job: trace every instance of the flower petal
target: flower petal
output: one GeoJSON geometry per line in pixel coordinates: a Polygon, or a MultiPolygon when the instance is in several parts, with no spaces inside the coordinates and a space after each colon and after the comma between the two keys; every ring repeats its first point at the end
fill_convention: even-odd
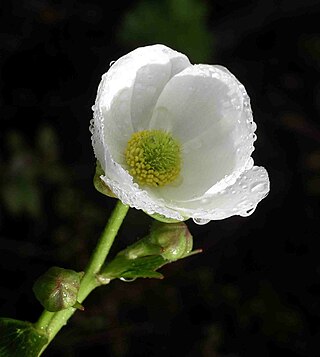
{"type": "Polygon", "coordinates": [[[196,221],[200,221],[219,220],[235,215],[247,216],[253,212],[257,205],[268,193],[270,189],[270,184],[267,172],[263,167],[254,166],[249,170],[244,171],[238,178],[234,184],[229,186],[223,190],[213,193],[209,191],[200,198],[192,201],[184,202],[176,202],[170,205],[170,208],[180,211],[183,215],[191,217],[196,221]]]}
{"type": "Polygon", "coordinates": [[[161,199],[153,195],[153,193],[148,190],[144,190],[140,189],[138,185],[134,183],[131,176],[119,165],[115,164],[116,166],[112,173],[117,172],[117,176],[112,176],[110,179],[110,176],[101,176],[101,178],[118,198],[125,204],[133,208],[140,209],[147,213],[151,215],[156,213],[175,220],[183,221],[184,217],[178,211],[167,206],[165,202],[161,199]]]}
{"type": "Polygon", "coordinates": [[[93,137],[93,142],[97,158],[101,161],[101,153],[107,144],[110,153],[114,160],[120,163],[123,159],[123,153],[130,137],[134,131],[141,130],[151,118],[151,113],[159,95],[169,79],[177,73],[190,65],[188,58],[184,55],[172,50],[165,46],[161,45],[156,45],[139,48],[122,57],[112,65],[108,72],[103,75],[99,88],[94,108],[94,119],[92,127],[93,137]]]}
{"type": "Polygon", "coordinates": [[[159,96],[169,79],[187,67],[191,65],[187,57],[175,51],[173,51],[164,46],[157,46],[152,53],[150,49],[141,54],[143,61],[148,61],[146,65],[141,66],[137,72],[133,88],[131,104],[131,114],[132,124],[135,131],[145,130],[148,126],[152,115],[153,110],[159,96]],[[150,58],[146,58],[148,54],[150,58]]]}
{"type": "Polygon", "coordinates": [[[193,199],[201,196],[213,186],[217,185],[217,190],[227,186],[236,179],[251,161],[250,156],[253,150],[255,124],[253,122],[249,98],[244,88],[230,72],[221,66],[195,65],[185,69],[170,80],[162,92],[156,104],[149,128],[154,129],[162,129],[170,131],[183,145],[183,165],[180,184],[176,186],[168,186],[160,189],[159,194],[165,199],[177,200],[186,199],[193,199]]]}

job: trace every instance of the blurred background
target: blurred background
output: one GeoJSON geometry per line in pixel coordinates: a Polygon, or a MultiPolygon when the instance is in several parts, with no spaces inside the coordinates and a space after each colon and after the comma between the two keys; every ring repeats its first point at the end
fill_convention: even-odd
{"type": "MultiPolygon", "coordinates": [[[[234,217],[200,226],[188,221],[195,248],[204,248],[202,254],[163,267],[164,280],[141,279],[131,283],[116,281],[95,291],[85,302],[86,312],[78,312],[44,354],[49,357],[98,356],[192,356],[219,357],[320,356],[320,270],[319,255],[320,133],[319,117],[320,111],[320,42],[319,23],[320,9],[318,0],[256,0],[168,0],[126,1],[24,0],[8,0],[0,5],[0,109],[1,113],[0,148],[0,315],[34,322],[43,310],[32,294],[32,284],[37,277],[53,265],[79,270],[83,268],[115,202],[95,191],[92,184],[95,165],[88,128],[100,76],[108,70],[110,62],[139,46],[161,42],[188,55],[192,63],[223,64],[244,84],[251,98],[258,138],[253,155],[256,164],[267,167],[271,182],[271,193],[260,204],[254,214],[248,218],[234,217]]],[[[140,211],[130,210],[112,254],[148,233],[151,219],[140,211]]]]}

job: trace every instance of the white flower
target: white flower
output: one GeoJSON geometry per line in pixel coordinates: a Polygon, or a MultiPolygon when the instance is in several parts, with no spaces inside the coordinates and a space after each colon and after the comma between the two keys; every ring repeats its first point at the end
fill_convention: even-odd
{"type": "Polygon", "coordinates": [[[205,223],[210,220],[224,219],[233,215],[248,216],[269,191],[269,176],[263,167],[253,166],[253,159],[250,157],[254,149],[255,133],[256,126],[252,119],[250,101],[243,85],[225,68],[217,65],[192,65],[186,56],[163,45],[138,48],[122,57],[102,77],[94,107],[94,119],[91,121],[92,142],[97,159],[106,175],[100,177],[123,203],[151,214],[155,213],[177,220],[182,220],[190,217],[197,223],[205,223]],[[154,150],[151,158],[146,158],[145,149],[147,147],[149,151],[155,146],[169,142],[172,144],[160,159],[163,172],[154,173],[156,170],[152,165],[158,157],[154,150]],[[147,164],[146,175],[148,178],[151,171],[151,178],[148,184],[138,173],[140,163],[147,164]],[[149,150],[150,145],[144,141],[144,135],[154,136],[156,144],[149,150]],[[169,175],[168,169],[177,168],[174,173],[169,175]],[[156,177],[164,177],[164,181],[160,182],[156,177]]]}

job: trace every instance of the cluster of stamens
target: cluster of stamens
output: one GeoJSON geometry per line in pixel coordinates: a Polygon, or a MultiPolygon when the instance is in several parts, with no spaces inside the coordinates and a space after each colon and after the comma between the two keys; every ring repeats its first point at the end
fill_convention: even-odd
{"type": "Polygon", "coordinates": [[[179,175],[181,167],[181,148],[179,143],[173,138],[171,134],[162,130],[144,130],[133,134],[128,143],[125,153],[125,157],[129,170],[130,175],[141,185],[158,186],[163,186],[173,182],[179,175]]]}

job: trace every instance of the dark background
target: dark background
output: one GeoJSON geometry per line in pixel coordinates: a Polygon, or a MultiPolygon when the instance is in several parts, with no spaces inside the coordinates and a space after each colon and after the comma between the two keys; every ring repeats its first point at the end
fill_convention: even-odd
{"type": "MultiPolygon", "coordinates": [[[[200,226],[188,221],[195,248],[204,248],[202,254],[163,267],[164,280],[141,279],[131,283],[116,281],[95,291],[85,302],[86,312],[78,312],[46,351],[46,356],[185,356],[226,357],[320,356],[319,259],[320,131],[319,123],[320,105],[320,45],[318,1],[264,1],[221,0],[211,1],[181,0],[147,1],[60,1],[10,0],[0,4],[1,123],[0,138],[0,257],[1,275],[0,315],[34,322],[43,310],[32,294],[32,282],[52,265],[82,270],[115,202],[104,197],[94,190],[92,183],[95,163],[88,128],[99,78],[109,68],[109,62],[141,45],[163,43],[188,55],[192,63],[219,63],[230,69],[245,86],[251,98],[258,138],[253,156],[257,165],[265,166],[270,174],[271,188],[269,196],[260,203],[255,213],[248,218],[234,217],[200,226]]],[[[152,220],[140,211],[130,210],[112,253],[145,235],[152,220]]]]}

